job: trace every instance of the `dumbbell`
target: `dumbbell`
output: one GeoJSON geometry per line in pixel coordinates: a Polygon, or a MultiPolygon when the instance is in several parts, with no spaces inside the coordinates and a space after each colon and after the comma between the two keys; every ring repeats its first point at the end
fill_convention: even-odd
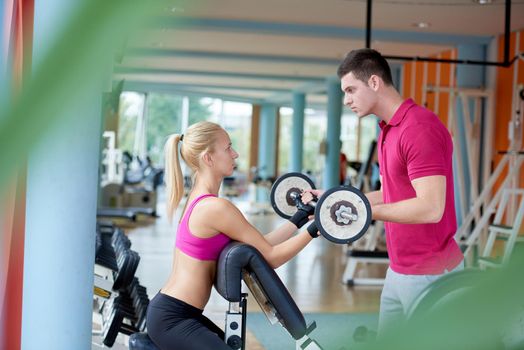
{"type": "Polygon", "coordinates": [[[103,344],[109,347],[112,347],[119,332],[128,335],[141,331],[133,325],[132,319],[135,317],[133,312],[130,310],[128,305],[125,305],[126,301],[122,297],[118,296],[116,298],[104,303],[101,312],[103,321],[102,334],[103,344]]]}
{"type": "MultiPolygon", "coordinates": [[[[325,238],[335,243],[346,244],[356,241],[365,234],[371,222],[371,208],[368,200],[362,192],[352,186],[339,186],[328,190],[317,200],[307,203],[315,207],[315,222],[307,229],[313,231],[318,230],[325,238]]],[[[288,219],[295,213],[303,192],[308,189],[315,189],[315,185],[305,174],[293,172],[281,176],[274,184],[271,190],[270,199],[272,207],[279,216],[288,219]]]]}

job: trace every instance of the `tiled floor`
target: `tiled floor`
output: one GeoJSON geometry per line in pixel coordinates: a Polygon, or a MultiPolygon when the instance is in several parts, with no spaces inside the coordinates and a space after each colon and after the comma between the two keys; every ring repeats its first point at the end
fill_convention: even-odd
{"type": "MultiPolygon", "coordinates": [[[[341,281],[346,261],[344,246],[333,244],[324,239],[317,239],[311,243],[293,259],[278,269],[277,272],[302,312],[344,313],[355,312],[377,312],[381,287],[363,287],[349,288],[341,281]]],[[[141,258],[136,275],[139,279],[141,284],[147,288],[150,298],[154,296],[166,280],[170,272],[176,227],[170,225],[163,216],[164,210],[163,204],[159,202],[158,211],[161,217],[157,219],[143,219],[135,226],[128,226],[125,230],[132,242],[132,249],[138,252],[141,258]]],[[[253,209],[253,203],[240,200],[234,200],[238,207],[243,211],[250,222],[263,233],[268,232],[281,223],[283,219],[272,213],[257,215],[249,214],[253,209]]],[[[204,313],[219,325],[224,326],[224,316],[229,304],[214,290],[204,313]]],[[[384,267],[375,265],[359,271],[363,274],[369,273],[384,274],[384,267]]],[[[248,349],[263,349],[250,333],[248,339],[248,349]]],[[[248,311],[259,311],[260,309],[253,298],[249,298],[248,311]]]]}

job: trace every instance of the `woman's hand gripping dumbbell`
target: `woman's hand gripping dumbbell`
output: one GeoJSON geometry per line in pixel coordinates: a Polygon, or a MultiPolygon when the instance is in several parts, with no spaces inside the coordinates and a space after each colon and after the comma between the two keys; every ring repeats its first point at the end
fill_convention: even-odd
{"type": "MultiPolygon", "coordinates": [[[[301,194],[297,192],[292,192],[290,195],[291,199],[294,201],[297,208],[296,213],[288,220],[300,229],[304,225],[310,220],[312,219],[315,211],[316,202],[314,197],[308,192],[304,192],[301,194]],[[304,200],[302,196],[307,194],[307,200],[304,200]]],[[[318,230],[313,234],[308,230],[309,234],[314,238],[318,237],[318,230]]]]}
{"type": "MultiPolygon", "coordinates": [[[[301,201],[302,205],[306,205],[315,208],[318,201],[318,198],[322,195],[324,191],[312,189],[305,189],[301,196],[301,201]]],[[[316,224],[314,220],[307,228],[308,233],[314,238],[320,236],[320,233],[316,224]]]]}

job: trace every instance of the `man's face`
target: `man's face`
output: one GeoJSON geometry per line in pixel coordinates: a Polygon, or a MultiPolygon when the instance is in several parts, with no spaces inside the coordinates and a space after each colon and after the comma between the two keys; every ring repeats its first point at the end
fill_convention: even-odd
{"type": "Polygon", "coordinates": [[[341,88],[344,93],[343,103],[347,106],[360,118],[373,113],[373,109],[377,100],[377,95],[375,90],[370,87],[369,81],[366,83],[358,79],[351,72],[342,77],[341,82],[341,88]]]}

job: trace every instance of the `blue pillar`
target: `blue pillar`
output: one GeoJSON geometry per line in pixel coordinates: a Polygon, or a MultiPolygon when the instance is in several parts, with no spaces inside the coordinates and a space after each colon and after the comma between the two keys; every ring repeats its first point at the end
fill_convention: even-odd
{"type": "MultiPolygon", "coordinates": [[[[82,102],[75,104],[65,104],[57,113],[63,113],[60,124],[50,125],[40,141],[30,154],[28,162],[26,226],[24,267],[22,325],[22,349],[54,349],[59,350],[76,349],[91,350],[93,276],[95,245],[96,215],[100,137],[101,129],[101,82],[86,81],[88,88],[82,90],[82,102]]],[[[81,2],[68,0],[36,0],[35,13],[33,63],[36,71],[45,54],[53,45],[58,33],[63,29],[73,10],[81,2]]],[[[65,102],[71,96],[63,96],[65,102]]]]}
{"type": "Polygon", "coordinates": [[[275,161],[276,151],[277,107],[271,104],[263,104],[261,108],[259,141],[259,160],[260,174],[262,178],[268,178],[276,176],[275,161]]]}
{"type": "Polygon", "coordinates": [[[402,65],[392,65],[390,64],[392,75],[393,83],[396,89],[400,92],[401,91],[402,79],[402,75],[403,77],[402,71],[404,66],[402,65]]]}
{"type": "Polygon", "coordinates": [[[290,158],[290,172],[301,172],[303,167],[303,150],[304,128],[305,93],[300,92],[293,92],[293,109],[292,132],[292,137],[290,158]]]}
{"type": "Polygon", "coordinates": [[[340,152],[341,144],[340,139],[342,107],[342,100],[343,94],[340,85],[339,78],[331,77],[327,79],[328,106],[327,115],[327,138],[326,136],[327,146],[326,163],[324,175],[324,188],[327,189],[339,185],[340,160],[340,152]]]}
{"type": "MultiPolygon", "coordinates": [[[[467,138],[464,121],[463,107],[461,100],[457,100],[456,107],[456,115],[458,128],[456,138],[459,141],[460,149],[455,151],[460,152],[463,163],[465,182],[464,180],[466,197],[465,199],[466,207],[470,207],[471,203],[471,176],[474,169],[469,168],[468,158],[472,155],[467,153],[467,150],[465,141],[467,138]]],[[[484,66],[470,65],[457,65],[456,74],[457,88],[480,88],[485,86],[486,69],[484,66]]],[[[458,59],[463,60],[477,60],[481,61],[486,59],[486,46],[481,44],[458,45],[458,59]]],[[[461,224],[462,210],[459,204],[461,200],[457,197],[461,194],[457,187],[459,182],[455,180],[455,197],[457,217],[459,226],[461,224]]],[[[471,100],[469,104],[470,117],[474,116],[475,110],[474,104],[471,100]]],[[[475,169],[479,175],[480,169],[475,169]]],[[[477,181],[479,184],[480,177],[477,181]]],[[[454,162],[458,161],[455,158],[454,162]]]]}

